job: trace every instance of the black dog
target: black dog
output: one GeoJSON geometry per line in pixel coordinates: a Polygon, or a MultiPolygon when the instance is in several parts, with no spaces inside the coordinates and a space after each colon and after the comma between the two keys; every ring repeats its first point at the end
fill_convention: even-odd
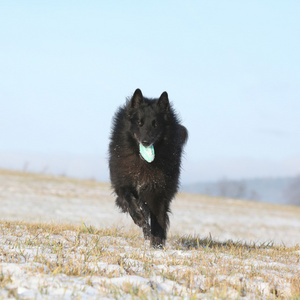
{"type": "Polygon", "coordinates": [[[129,213],[135,223],[143,229],[144,237],[149,238],[153,247],[163,247],[166,239],[166,234],[169,221],[168,215],[170,203],[178,189],[182,150],[188,136],[186,128],[181,125],[169,102],[167,93],[163,92],[159,99],[150,99],[143,97],[141,90],[137,89],[131,99],[127,99],[127,104],[119,108],[114,117],[109,152],[109,158],[110,176],[113,189],[117,195],[116,204],[124,212],[129,213]]]}

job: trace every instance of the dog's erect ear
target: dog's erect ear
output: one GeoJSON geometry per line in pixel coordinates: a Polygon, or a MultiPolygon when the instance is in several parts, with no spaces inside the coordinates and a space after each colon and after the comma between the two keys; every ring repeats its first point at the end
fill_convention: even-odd
{"type": "Polygon", "coordinates": [[[169,111],[169,107],[170,107],[167,91],[163,92],[157,102],[158,106],[160,106],[160,108],[164,111],[169,111]]]}
{"type": "Polygon", "coordinates": [[[139,107],[142,102],[143,104],[144,99],[142,93],[140,89],[136,89],[131,99],[129,104],[130,108],[137,108],[139,107]]]}

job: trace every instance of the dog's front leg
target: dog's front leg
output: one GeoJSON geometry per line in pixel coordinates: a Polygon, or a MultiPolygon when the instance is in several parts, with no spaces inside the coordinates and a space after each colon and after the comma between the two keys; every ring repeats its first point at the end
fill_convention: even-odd
{"type": "Polygon", "coordinates": [[[118,191],[118,196],[116,200],[116,205],[121,208],[123,212],[128,213],[129,213],[134,223],[143,229],[143,233],[145,238],[149,238],[150,234],[150,226],[148,220],[147,213],[145,207],[143,211],[143,209],[139,204],[137,199],[133,194],[133,193],[126,189],[123,189],[118,191]]]}

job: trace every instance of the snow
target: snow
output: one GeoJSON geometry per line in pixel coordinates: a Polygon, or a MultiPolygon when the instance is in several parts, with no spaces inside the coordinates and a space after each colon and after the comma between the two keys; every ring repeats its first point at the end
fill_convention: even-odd
{"type": "MultiPolygon", "coordinates": [[[[88,262],[87,267],[94,269],[96,275],[88,276],[68,276],[64,274],[53,274],[46,264],[36,263],[35,259],[38,249],[28,247],[24,249],[11,247],[11,245],[5,245],[5,241],[10,237],[3,234],[0,241],[5,253],[9,250],[11,254],[20,255],[24,258],[17,263],[5,263],[5,257],[1,258],[0,268],[3,278],[9,277],[11,282],[0,291],[0,297],[6,298],[12,293],[21,299],[41,299],[45,296],[49,299],[69,299],[75,297],[83,299],[96,299],[100,297],[115,298],[117,294],[121,299],[131,299],[132,294],[145,293],[151,298],[167,296],[175,299],[188,298],[198,292],[200,298],[207,296],[209,300],[216,293],[218,285],[224,283],[230,284],[225,293],[230,298],[238,298],[239,291],[231,287],[243,282],[247,289],[247,296],[243,299],[252,299],[255,293],[269,298],[272,289],[271,282],[276,282],[277,288],[284,296],[288,296],[292,293],[288,282],[280,276],[282,272],[288,272],[290,277],[296,273],[300,274],[300,265],[295,265],[280,263],[268,263],[254,259],[240,259],[227,255],[219,254],[219,263],[209,264],[211,268],[217,268],[218,264],[222,269],[227,264],[244,265],[243,270],[252,272],[266,266],[273,271],[274,267],[278,272],[273,273],[272,278],[268,283],[262,273],[253,279],[248,279],[245,273],[237,273],[237,269],[226,275],[216,275],[214,279],[217,285],[210,288],[209,278],[204,274],[193,275],[191,288],[185,285],[183,278],[197,272],[197,268],[206,269],[202,266],[198,266],[199,254],[196,250],[190,251],[176,250],[172,249],[172,245],[168,245],[166,250],[151,250],[146,242],[141,249],[120,245],[111,247],[111,252],[122,258],[122,266],[101,260],[88,262]],[[145,260],[141,257],[146,257],[152,262],[150,276],[145,273],[145,260]],[[165,274],[170,274],[179,278],[178,280],[168,278],[165,274]],[[129,256],[133,254],[138,258],[133,259],[129,256]],[[187,263],[192,265],[185,265],[187,263]]],[[[50,261],[55,261],[58,257],[43,246],[39,251],[50,261]]],[[[83,261],[80,254],[82,247],[78,247],[73,256],[74,260],[83,261]]],[[[209,252],[206,256],[206,260],[214,261],[215,254],[209,252]]],[[[23,235],[22,240],[30,239],[30,235],[23,235]]],[[[107,242],[112,237],[101,237],[107,242]]],[[[63,246],[66,241],[60,236],[63,246]]],[[[66,245],[66,253],[70,249],[66,245]]],[[[126,245],[125,237],[122,244],[126,245]]],[[[53,239],[59,239],[56,235],[53,239]]]]}
{"type": "MultiPolygon", "coordinates": [[[[171,227],[165,250],[154,250],[149,247],[149,241],[143,242],[140,232],[135,231],[139,244],[133,245],[131,241],[122,235],[112,236],[98,236],[92,233],[83,234],[79,243],[75,231],[67,230],[62,233],[46,233],[40,228],[35,235],[21,225],[14,225],[12,230],[0,224],[0,298],[6,299],[10,297],[22,299],[112,299],[116,298],[129,299],[144,297],[151,299],[188,299],[192,297],[200,299],[212,299],[221,293],[224,298],[266,299],[274,294],[284,298],[293,296],[295,288],[291,283],[293,278],[300,278],[300,250],[296,246],[300,238],[300,209],[296,207],[274,205],[229,199],[221,199],[197,195],[179,194],[172,204],[171,227]],[[271,247],[262,249],[253,255],[249,246],[241,255],[232,253],[223,249],[215,250],[207,246],[200,245],[199,249],[190,249],[182,242],[179,246],[176,234],[183,235],[207,237],[210,233],[214,240],[219,242],[231,240],[242,243],[267,242],[292,247],[281,253],[271,247]],[[92,274],[72,275],[54,270],[51,264],[57,262],[58,255],[53,244],[60,245],[66,261],[85,265],[89,270],[93,270],[92,274]],[[96,238],[106,255],[85,260],[86,251],[96,238]],[[38,239],[44,242],[39,246],[29,242],[38,239]],[[40,256],[45,260],[37,260],[40,256]]],[[[108,185],[93,182],[43,176],[27,175],[9,172],[0,172],[0,219],[5,220],[34,222],[57,222],[99,227],[116,226],[129,230],[134,227],[130,218],[120,214],[114,206],[114,198],[108,185]]]]}

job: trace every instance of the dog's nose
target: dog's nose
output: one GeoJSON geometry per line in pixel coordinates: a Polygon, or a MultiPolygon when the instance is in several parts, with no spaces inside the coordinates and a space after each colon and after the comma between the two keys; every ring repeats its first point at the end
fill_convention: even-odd
{"type": "Polygon", "coordinates": [[[147,140],[143,140],[142,143],[142,144],[144,147],[148,147],[152,144],[147,140]]]}

